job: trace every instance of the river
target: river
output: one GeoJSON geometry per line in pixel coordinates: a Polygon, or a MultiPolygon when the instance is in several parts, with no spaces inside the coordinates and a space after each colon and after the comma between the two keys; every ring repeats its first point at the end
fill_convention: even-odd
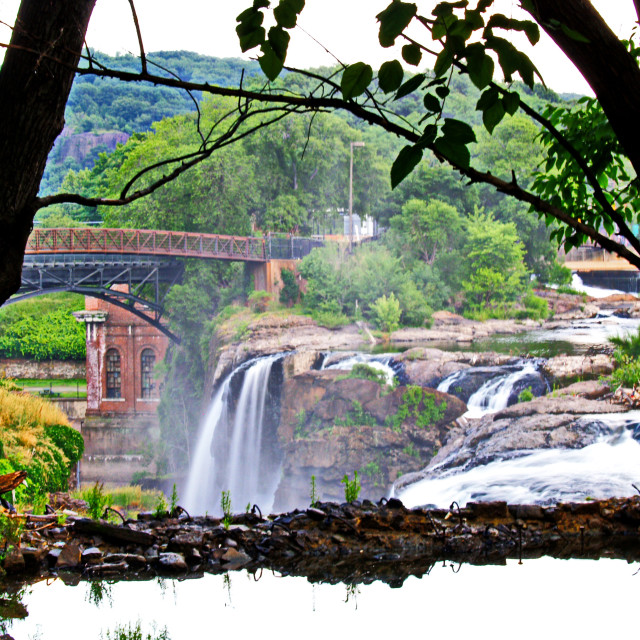
{"type": "Polygon", "coordinates": [[[632,636],[636,625],[631,619],[637,605],[638,567],[619,560],[559,560],[543,558],[537,560],[509,561],[503,566],[435,565],[427,576],[408,578],[399,589],[380,582],[356,585],[313,584],[300,577],[281,577],[268,572],[254,576],[243,571],[183,581],[123,582],[102,585],[102,602],[96,602],[96,588],[85,582],[69,587],[59,580],[49,584],[42,582],[28,588],[23,600],[29,611],[28,619],[13,622],[7,630],[17,640],[85,640],[103,638],[118,625],[142,623],[143,632],[166,628],[171,640],[216,637],[263,638],[302,637],[312,640],[331,637],[393,638],[402,635],[455,638],[476,637],[537,639],[541,637],[610,638],[632,636]]]}

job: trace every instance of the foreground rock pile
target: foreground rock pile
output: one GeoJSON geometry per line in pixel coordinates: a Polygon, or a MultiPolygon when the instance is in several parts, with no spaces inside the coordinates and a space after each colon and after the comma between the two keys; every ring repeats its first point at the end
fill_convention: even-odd
{"type": "Polygon", "coordinates": [[[10,578],[63,576],[66,581],[76,582],[82,579],[142,579],[159,575],[196,577],[204,572],[219,572],[243,568],[254,571],[267,567],[287,574],[307,576],[311,580],[369,582],[377,579],[399,585],[408,575],[422,575],[437,561],[448,560],[480,564],[501,562],[508,558],[530,558],[542,556],[596,558],[602,556],[639,560],[640,495],[630,498],[551,506],[509,505],[503,502],[469,503],[465,508],[408,510],[397,500],[343,504],[323,503],[311,508],[265,518],[251,513],[235,516],[228,529],[217,519],[209,517],[152,519],[148,514],[119,526],[80,518],[62,524],[27,523],[20,546],[12,550],[2,563],[10,578]]]}

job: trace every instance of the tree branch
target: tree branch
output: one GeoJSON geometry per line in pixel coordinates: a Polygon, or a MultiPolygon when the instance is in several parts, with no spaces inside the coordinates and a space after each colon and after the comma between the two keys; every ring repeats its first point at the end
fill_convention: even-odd
{"type": "Polygon", "coordinates": [[[134,23],[138,41],[140,54],[141,68],[141,73],[146,76],[147,72],[147,63],[141,31],[139,22],[134,2],[134,0],[129,0],[129,4],[131,9],[133,21],[134,23]]]}

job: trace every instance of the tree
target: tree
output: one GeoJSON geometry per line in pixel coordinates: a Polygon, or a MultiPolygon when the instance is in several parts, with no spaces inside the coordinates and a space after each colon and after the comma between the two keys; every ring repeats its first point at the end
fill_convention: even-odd
{"type": "MultiPolygon", "coordinates": [[[[640,267],[640,257],[625,244],[640,254],[640,242],[630,229],[639,210],[637,176],[640,170],[640,130],[629,126],[640,102],[640,72],[637,61],[640,52],[635,45],[618,39],[587,0],[520,0],[533,21],[519,21],[500,14],[487,15],[491,0],[481,0],[470,9],[465,2],[439,3],[430,17],[420,15],[415,4],[394,0],[379,16],[381,46],[386,47],[403,38],[403,59],[417,65],[425,53],[435,53],[435,78],[422,73],[405,80],[401,64],[393,59],[382,65],[376,82],[385,96],[413,95],[424,103],[425,119],[415,124],[393,116],[385,99],[375,88],[371,66],[362,61],[345,67],[340,77],[323,78],[309,71],[304,74],[316,81],[312,89],[297,93],[269,87],[267,91],[228,88],[157,75],[148,64],[140,36],[140,71],[134,72],[105,68],[87,54],[83,68],[78,68],[85,33],[95,0],[51,0],[45,5],[38,0],[23,0],[0,73],[0,249],[4,258],[0,267],[0,300],[4,300],[19,287],[23,252],[35,212],[46,205],[61,203],[119,206],[146,195],[230,143],[295,112],[343,109],[370,124],[378,125],[406,141],[391,170],[392,187],[402,182],[428,150],[472,181],[484,183],[531,206],[548,221],[561,223],[556,237],[570,247],[589,238],[640,267]],[[234,112],[209,135],[204,131],[195,150],[165,165],[166,172],[154,183],[139,185],[137,178],[146,176],[144,169],[116,198],[104,199],[67,193],[38,198],[38,189],[50,148],[63,126],[64,108],[75,74],[132,81],[235,97],[238,101],[234,112]],[[446,117],[445,106],[453,69],[466,73],[483,92],[478,105],[485,126],[490,132],[506,114],[520,109],[545,129],[553,142],[546,147],[549,170],[569,168],[579,182],[566,192],[534,191],[523,187],[514,173],[509,181],[473,167],[468,147],[476,137],[469,124],[446,117]],[[580,70],[598,98],[597,107],[565,120],[558,113],[537,114],[513,88],[494,82],[494,54],[508,84],[517,72],[528,87],[534,87],[535,65],[501,35],[511,31],[522,31],[534,43],[541,26],[580,70]],[[582,131],[592,131],[604,119],[605,126],[598,128],[598,139],[610,149],[609,164],[596,164],[573,144],[570,125],[579,120],[582,131]],[[423,44],[406,34],[410,22],[424,28],[429,44],[423,44]],[[577,194],[588,207],[575,214],[570,198],[577,194]],[[628,174],[615,169],[626,160],[633,171],[628,174]],[[623,241],[608,237],[614,231],[623,241]]],[[[267,32],[262,26],[267,1],[258,0],[239,16],[238,33],[244,51],[260,46],[260,65],[272,81],[284,67],[289,34],[304,4],[301,0],[280,0],[274,11],[275,25],[267,32]]]]}
{"type": "Polygon", "coordinates": [[[402,207],[402,214],[391,219],[391,228],[400,231],[405,242],[402,248],[403,253],[412,254],[430,265],[434,263],[439,252],[452,248],[460,236],[462,228],[462,220],[457,210],[453,206],[436,199],[432,200],[427,204],[424,200],[411,199],[402,207]]]}
{"type": "Polygon", "coordinates": [[[468,237],[465,249],[468,273],[463,285],[468,306],[473,310],[481,310],[491,305],[500,305],[514,301],[518,295],[524,293],[526,272],[523,260],[524,248],[518,239],[514,223],[502,223],[485,214],[478,212],[468,223],[468,237]]]}

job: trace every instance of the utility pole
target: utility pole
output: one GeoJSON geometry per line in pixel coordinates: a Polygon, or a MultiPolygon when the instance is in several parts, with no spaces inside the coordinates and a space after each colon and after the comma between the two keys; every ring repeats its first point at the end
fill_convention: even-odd
{"type": "Polygon", "coordinates": [[[350,165],[349,188],[349,238],[350,252],[353,248],[353,230],[354,232],[353,223],[353,151],[354,147],[364,147],[365,143],[361,141],[350,142],[350,165]]]}

